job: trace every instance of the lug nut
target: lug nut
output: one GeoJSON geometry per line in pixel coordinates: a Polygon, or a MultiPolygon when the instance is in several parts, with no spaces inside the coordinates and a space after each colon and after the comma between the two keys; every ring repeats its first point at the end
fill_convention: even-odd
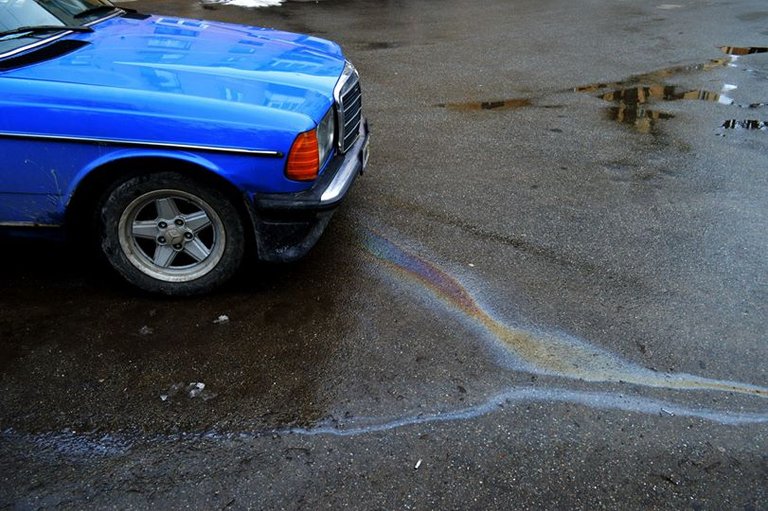
{"type": "Polygon", "coordinates": [[[184,225],[184,221],[181,219],[177,219],[174,221],[175,225],[180,226],[184,225]]]}
{"type": "Polygon", "coordinates": [[[181,250],[182,248],[182,244],[175,244],[174,243],[173,248],[177,250],[181,250]]]}
{"type": "Polygon", "coordinates": [[[161,244],[165,244],[166,242],[166,238],[162,236],[161,236],[156,240],[161,244]]]}
{"type": "Polygon", "coordinates": [[[186,232],[184,235],[185,239],[190,240],[194,239],[193,238],[193,234],[189,232],[186,232]]]}
{"type": "Polygon", "coordinates": [[[161,229],[163,229],[167,228],[167,223],[163,221],[162,221],[158,223],[158,227],[161,229]]]}

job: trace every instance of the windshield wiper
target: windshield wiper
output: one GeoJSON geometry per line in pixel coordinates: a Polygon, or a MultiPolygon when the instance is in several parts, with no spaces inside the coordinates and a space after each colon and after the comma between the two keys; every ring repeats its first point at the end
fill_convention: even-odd
{"type": "Polygon", "coordinates": [[[36,26],[24,26],[9,30],[0,32],[0,38],[12,35],[21,34],[36,34],[60,31],[85,32],[93,32],[92,28],[85,26],[50,25],[40,25],[36,26]]]}
{"type": "Polygon", "coordinates": [[[86,9],[73,16],[73,18],[78,19],[93,15],[111,12],[119,8],[114,6],[104,5],[101,5],[86,9]]]}

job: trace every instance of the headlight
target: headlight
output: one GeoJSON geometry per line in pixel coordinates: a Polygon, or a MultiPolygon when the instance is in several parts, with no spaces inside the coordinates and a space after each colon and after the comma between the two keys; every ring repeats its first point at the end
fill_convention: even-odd
{"type": "Polygon", "coordinates": [[[322,167],[332,150],[334,142],[334,110],[332,107],[317,126],[317,133],[319,156],[320,166],[322,167]]]}
{"type": "Polygon", "coordinates": [[[316,179],[320,171],[333,150],[334,138],[334,109],[331,108],[315,129],[301,133],[295,139],[287,158],[285,174],[289,179],[300,181],[310,181],[316,179]]]}

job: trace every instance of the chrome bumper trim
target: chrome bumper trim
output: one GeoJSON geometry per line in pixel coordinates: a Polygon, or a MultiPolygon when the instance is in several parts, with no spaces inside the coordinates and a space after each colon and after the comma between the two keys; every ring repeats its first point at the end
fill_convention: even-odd
{"type": "Polygon", "coordinates": [[[370,139],[369,131],[367,126],[367,122],[363,122],[360,130],[361,132],[359,138],[346,154],[355,156],[351,158],[347,158],[342,167],[336,174],[331,182],[322,194],[320,198],[320,204],[324,205],[335,202],[345,195],[347,191],[350,187],[356,175],[364,170],[364,166],[367,162],[366,153],[370,139]]]}

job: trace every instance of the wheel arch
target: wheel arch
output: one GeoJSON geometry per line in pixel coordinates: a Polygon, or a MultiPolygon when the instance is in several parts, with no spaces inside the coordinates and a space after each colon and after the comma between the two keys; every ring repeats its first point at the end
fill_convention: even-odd
{"type": "Polygon", "coordinates": [[[161,154],[155,155],[133,155],[117,158],[100,164],[87,171],[77,183],[70,197],[65,217],[65,228],[70,235],[76,237],[88,236],[93,231],[95,218],[94,213],[108,191],[122,181],[141,175],[171,171],[179,172],[203,184],[218,189],[230,199],[241,217],[244,225],[250,227],[246,233],[248,244],[254,243],[253,222],[246,205],[246,198],[241,190],[214,170],[197,161],[161,154]]]}

